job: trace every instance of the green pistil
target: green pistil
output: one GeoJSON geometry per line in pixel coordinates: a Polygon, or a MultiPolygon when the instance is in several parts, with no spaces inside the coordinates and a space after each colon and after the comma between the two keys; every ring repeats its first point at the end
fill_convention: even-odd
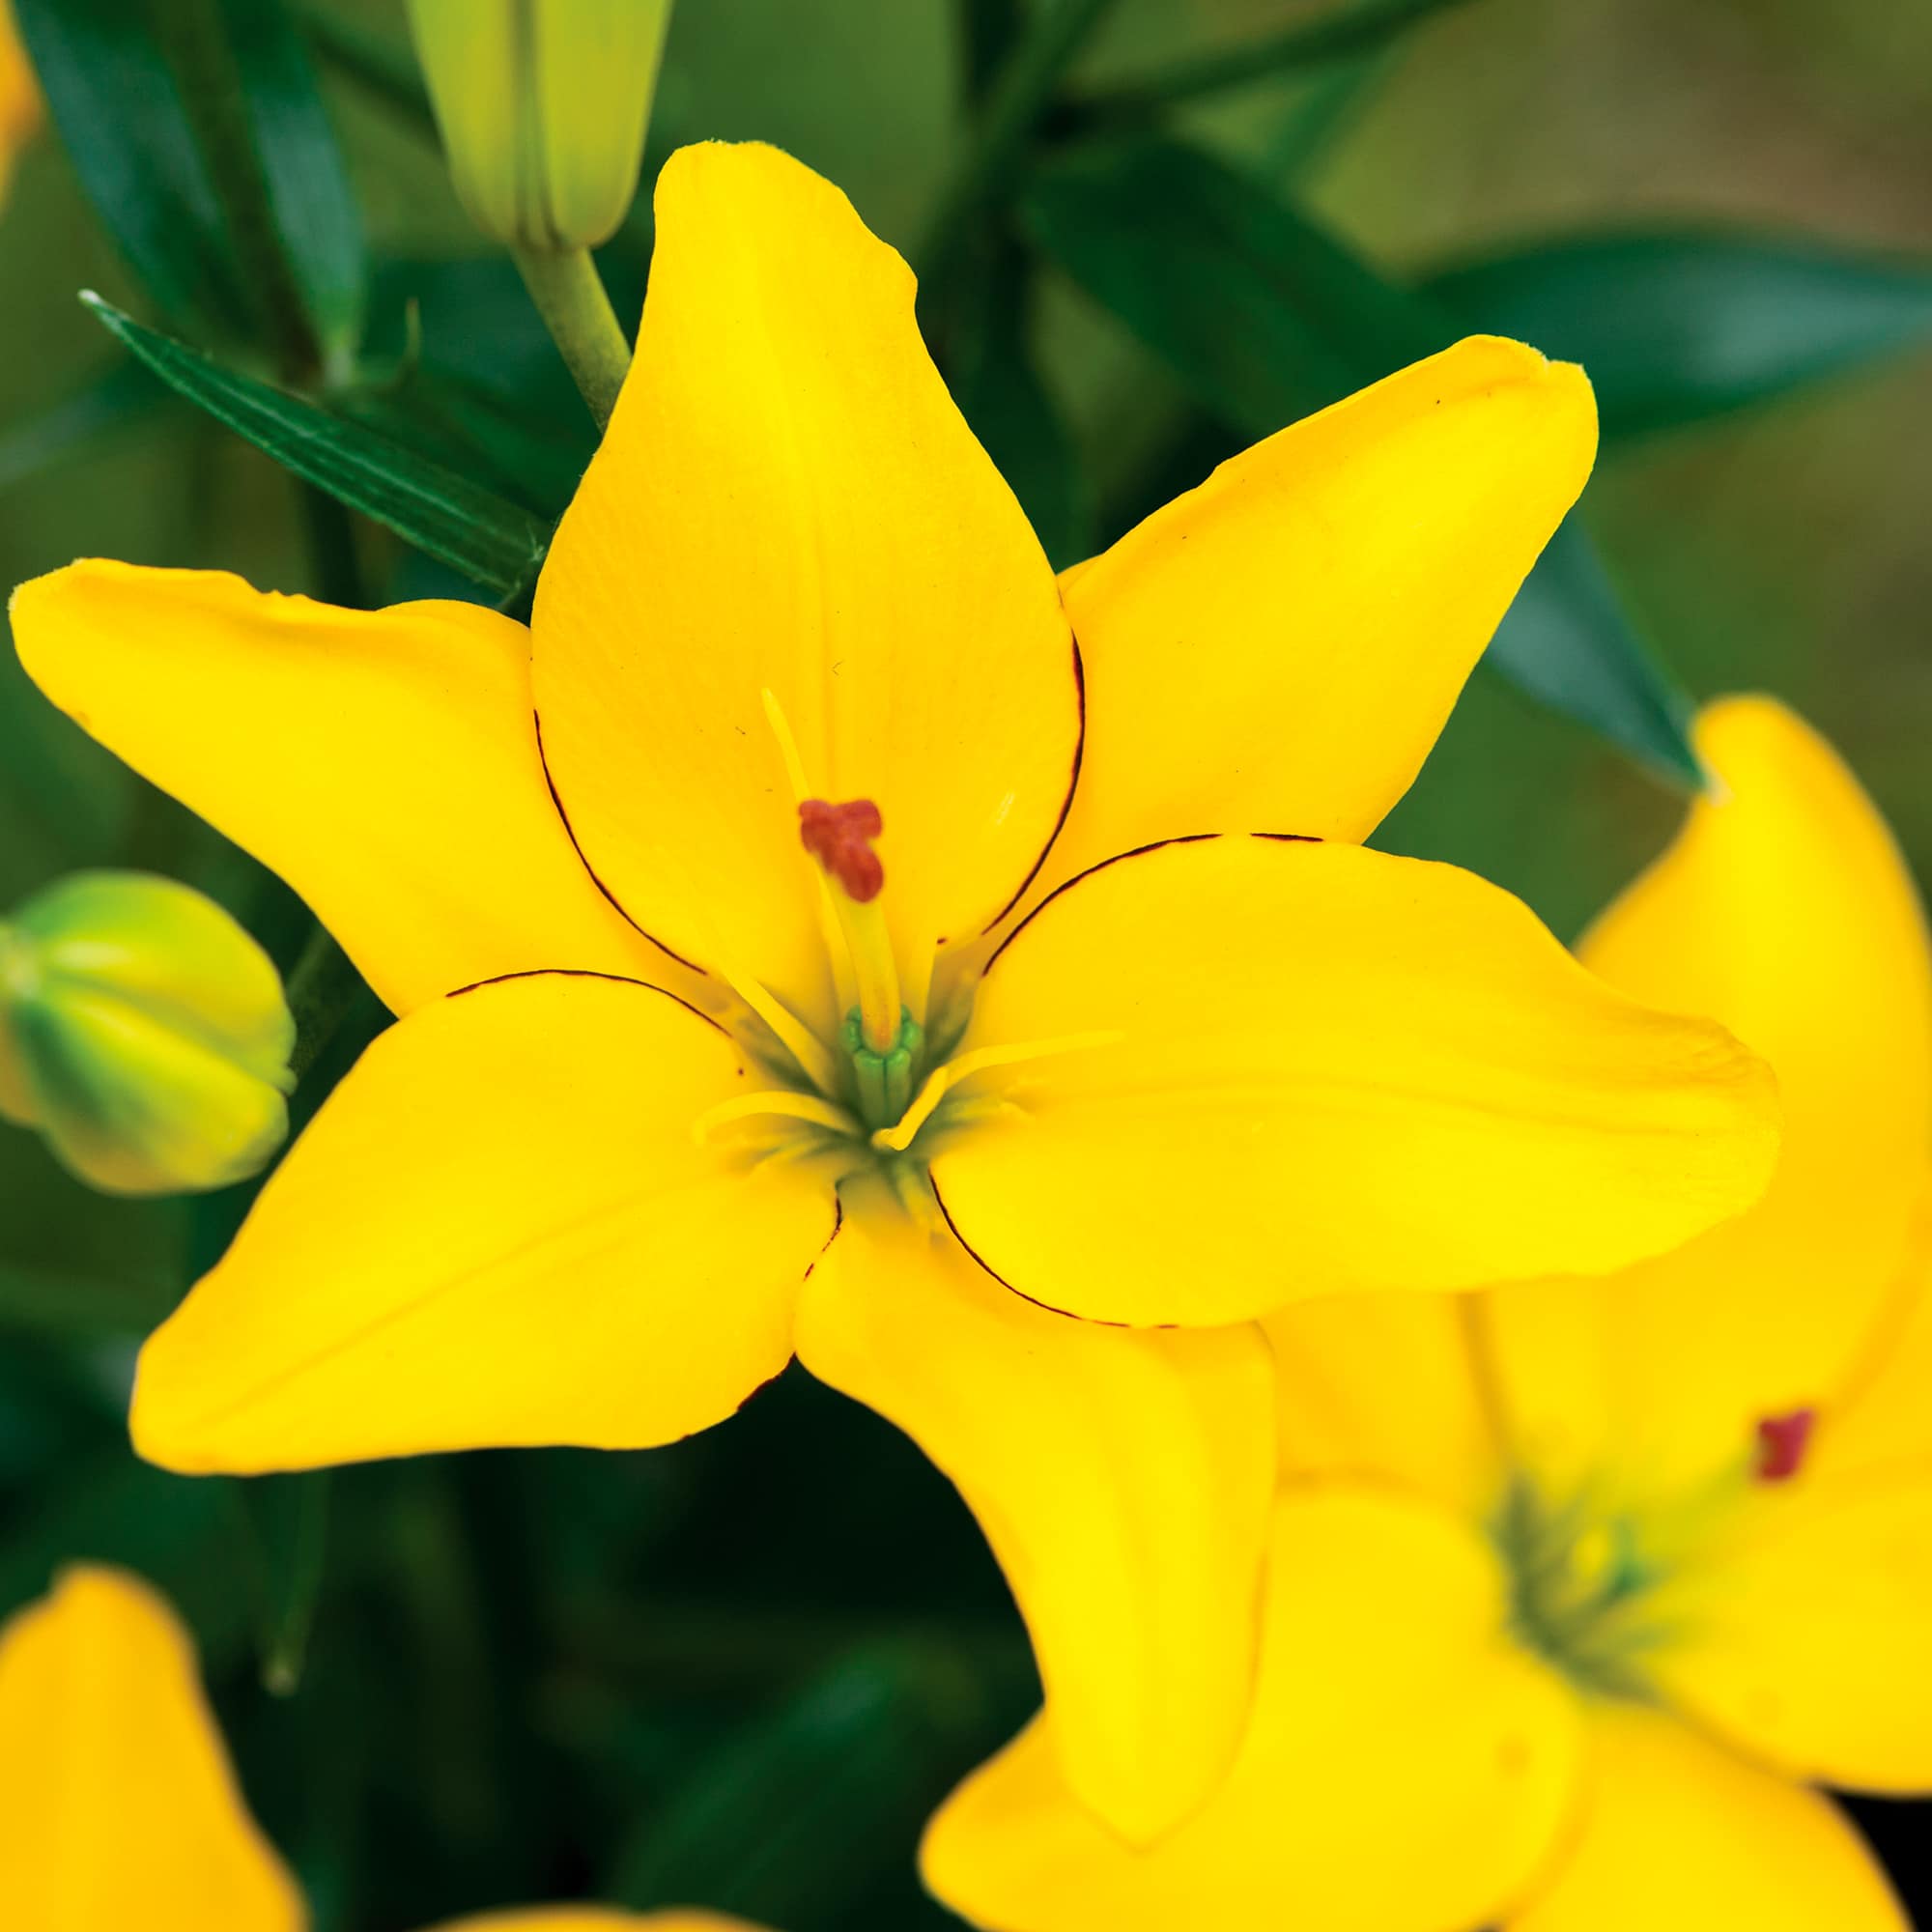
{"type": "Polygon", "coordinates": [[[923,1031],[902,1007],[898,1037],[891,1049],[882,1053],[866,1043],[858,1009],[847,1014],[840,1037],[853,1072],[856,1110],[868,1132],[892,1125],[902,1117],[914,1094],[924,1039],[923,1031]]]}
{"type": "Polygon", "coordinates": [[[1601,1694],[1644,1700],[1650,1693],[1643,1658],[1662,1636],[1652,1596],[1662,1575],[1641,1550],[1634,1526],[1627,1518],[1603,1515],[1577,1500],[1554,1505],[1520,1477],[1513,1484],[1492,1522],[1492,1536],[1508,1568],[1511,1585],[1511,1622],[1517,1637],[1580,1688],[1601,1694]]]}

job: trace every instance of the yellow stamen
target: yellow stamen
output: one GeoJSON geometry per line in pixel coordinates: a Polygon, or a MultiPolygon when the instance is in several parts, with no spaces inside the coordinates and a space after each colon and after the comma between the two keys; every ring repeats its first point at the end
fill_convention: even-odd
{"type": "Polygon", "coordinates": [[[720,957],[720,973],[752,1011],[763,1020],[812,1084],[824,1092],[835,1091],[838,1077],[836,1065],[829,1051],[804,1024],[756,980],[737,970],[732,960],[720,957]]]}
{"type": "Polygon", "coordinates": [[[763,1117],[784,1117],[810,1122],[851,1137],[860,1131],[858,1122],[845,1109],[817,1095],[802,1094],[788,1090],[759,1090],[723,1101],[702,1113],[694,1124],[694,1136],[701,1146],[709,1142],[719,1130],[740,1120],[763,1117]]]}
{"type": "Polygon", "coordinates": [[[835,888],[828,894],[842,932],[856,981],[862,1033],[866,1044],[879,1054],[889,1053],[898,1043],[902,1005],[895,960],[880,899],[860,903],[835,888]]]}
{"type": "Polygon", "coordinates": [[[904,1151],[952,1087],[980,1072],[994,1067],[1121,1043],[1126,1035],[1116,1030],[1067,1036],[1037,1042],[982,1047],[963,1054],[934,1069],[902,1118],[893,1126],[876,1130],[870,1137],[872,1146],[884,1151],[904,1151]]]}

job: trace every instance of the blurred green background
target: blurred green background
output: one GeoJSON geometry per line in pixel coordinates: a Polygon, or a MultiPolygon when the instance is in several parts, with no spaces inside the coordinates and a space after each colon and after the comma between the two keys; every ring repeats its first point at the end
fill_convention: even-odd
{"type": "MultiPolygon", "coordinates": [[[[0,1126],[0,1611],[40,1593],[59,1562],[84,1555],[134,1563],[175,1595],[199,1634],[250,1795],[309,1887],[323,1932],[394,1932],[467,1909],[550,1896],[716,1904],[797,1932],[949,1922],[918,1894],[911,1855],[926,1810],[1030,1710],[1032,1670],[1002,1582],[952,1491],[893,1430],[794,1372],[711,1435],[653,1455],[484,1454],[245,1484],[168,1478],[132,1461],[121,1424],[134,1347],[226,1240],[248,1190],[185,1203],[106,1201],[64,1176],[34,1136],[0,1126]]],[[[1844,749],[1923,869],[1931,859],[1932,592],[1932,11],[1907,0],[1462,0],[1337,57],[1258,75],[1138,121],[1194,141],[1399,281],[1578,228],[1799,235],[1898,266],[1873,355],[1766,404],[1618,440],[1589,487],[1584,514],[1632,626],[1693,696],[1762,687],[1791,699],[1844,749]]],[[[1118,0],[1094,25],[929,295],[928,329],[970,412],[1065,561],[1247,440],[1269,402],[1222,408],[1067,271],[1029,184],[1084,151],[1098,100],[1352,7],[1264,0],[1118,0]],[[1041,451],[1028,367],[1053,395],[1066,440],[1041,451]]],[[[73,298],[83,287],[154,320],[49,129],[23,157],[0,222],[0,573],[10,584],[85,554],[239,571],[262,586],[317,589],[301,492],[274,463],[156,386],[91,389],[124,358],[73,298]]],[[[1021,0],[680,0],[660,90],[651,152],[706,135],[776,140],[842,185],[875,230],[916,255],[983,121],[985,77],[1039,19],[1021,0]]],[[[1469,865],[1520,891],[1566,936],[1659,846],[1679,798],[1595,734],[1483,674],[1381,843],[1469,865]]],[[[549,398],[555,421],[530,475],[568,475],[590,432],[515,282],[465,224],[422,127],[348,56],[406,49],[400,0],[330,0],[311,7],[322,76],[380,264],[371,355],[401,346],[403,298],[420,297],[426,347],[549,398]]],[[[0,667],[0,909],[77,865],[144,866],[209,890],[292,966],[306,922],[285,890],[58,720],[8,659],[0,667]]],[[[451,588],[450,576],[366,523],[355,532],[362,574],[377,597],[451,588]]],[[[365,996],[302,1082],[299,1119],[382,1019],[365,996]]],[[[605,254],[606,274],[634,312],[647,256],[648,224],[634,220],[605,254]]],[[[1183,278],[1178,300],[1208,336],[1231,320],[1225,290],[1183,278]]],[[[1787,312],[1771,300],[1727,326],[1776,333],[1787,312]]],[[[1922,1814],[1893,1809],[1873,1828],[1897,1844],[1922,1814]]]]}

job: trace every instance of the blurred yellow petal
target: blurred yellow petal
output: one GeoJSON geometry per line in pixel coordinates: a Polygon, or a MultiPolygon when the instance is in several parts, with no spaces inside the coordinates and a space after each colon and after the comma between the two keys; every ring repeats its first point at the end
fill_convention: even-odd
{"type": "Polygon", "coordinates": [[[465,603],[421,603],[365,613],[255,590],[231,575],[80,562],[19,587],[11,610],[20,660],[44,693],[102,743],[286,879],[329,927],[380,995],[398,1012],[484,977],[560,966],[652,974],[666,962],[596,891],[547,794],[530,711],[527,632],[507,617],[465,603]]]}
{"type": "Polygon", "coordinates": [[[986,969],[967,1046],[1117,1033],[1120,1039],[979,1072],[962,1091],[1009,1107],[943,1145],[931,1171],[956,1231],[984,1265],[1022,1294],[1083,1316],[1140,1323],[1230,1321],[1340,1289],[1456,1289],[1557,1270],[1605,1271],[1680,1241],[1757,1198],[1776,1151],[1772,1099],[1764,1070],[1717,1026],[1641,1008],[1585,974],[1520,902],[1466,872],[1340,845],[1229,837],[1169,843],[1091,871],[1040,909],[986,969]]]}
{"type": "Polygon", "coordinates": [[[1796,717],[1768,699],[1719,702],[1698,721],[1697,745],[1724,790],[1697,804],[1670,851],[1608,911],[1581,950],[1586,962],[1635,997],[1711,1013],[1772,1065],[1786,1119],[1783,1153],[1771,1191],[1751,1214],[1640,1270],[1599,1285],[1527,1288],[1499,1298],[1490,1314],[1501,1364],[1530,1454],[1539,1462],[1617,1463],[1660,1489],[1746,1458],[1759,1418],[1828,1406],[1858,1364],[1901,1269],[1914,1208],[1925,1181],[1932,1105],[1932,962],[1912,881],[1878,812],[1833,752],[1796,717]]]}
{"type": "Polygon", "coordinates": [[[249,1816],[203,1693],[188,1637],[168,1606],[141,1580],[123,1572],[83,1566],[64,1573],[50,1596],[18,1613],[0,1633],[0,1925],[34,1932],[300,1932],[308,1914],[285,1868],[249,1816]]]}
{"type": "Polygon", "coordinates": [[[1916,1795],[1932,1787],[1932,1466],[1915,1473],[1876,1479],[1800,1477],[1757,1492],[1730,1534],[1710,1547],[1690,1580],[1692,1608],[1677,1640],[1656,1660],[1652,1672],[1666,1694],[1753,1755],[1795,1776],[1863,1790],[1916,1795]]]}
{"type": "Polygon", "coordinates": [[[1868,1339],[1864,1352],[1835,1403],[1824,1412],[1807,1447],[1807,1466],[1819,1476],[1914,1467],[1932,1471],[1932,1190],[1921,1199],[1905,1260],[1888,1304],[1868,1339]]]}
{"type": "Polygon", "coordinates": [[[1294,1925],[1333,1932],[1437,1932],[1488,1922],[1520,1889],[1548,1849],[1574,1783],[1577,1717],[1568,1690],[1502,1636],[1503,1581],[1488,1547],[1449,1515],[1398,1497],[1335,1490],[1292,1495],[1279,1507],[1253,1726],[1227,1784],[1177,1833],[1144,1852],[1123,1845],[1074,1800],[1058,1769],[1047,1720],[1039,1720],[950,1798],[929,1827],[921,1861],[929,1888],[971,1922],[997,1932],[1278,1932],[1294,1925]]]}
{"type": "Polygon", "coordinates": [[[1527,1907],[1505,1921],[1505,1932],[1906,1932],[1909,1926],[1879,1866],[1831,1801],[1749,1767],[1668,1718],[1632,1705],[1604,1705],[1592,1717],[1587,1793],[1571,1841],[1527,1907]]]}
{"type": "Polygon", "coordinates": [[[782,1162],[755,1170],[696,1141],[696,1117],[744,1086],[738,1050],[722,1031],[654,987],[587,976],[544,974],[482,987],[421,1009],[375,1041],[271,1179],[228,1254],[142,1350],[130,1418],[137,1449],[170,1468],[251,1473],[465,1447],[568,1443],[615,1449],[664,1443],[723,1419],[786,1363],[795,1289],[835,1224],[830,1186],[782,1162]]]}
{"type": "Polygon", "coordinates": [[[1282,831],[1357,841],[1407,789],[1503,611],[1587,478],[1597,443],[1594,399],[1581,372],[1510,341],[1477,336],[1411,367],[1253,446],[1061,582],[1086,664],[1091,732],[1074,806],[1051,865],[1058,877],[1154,838],[1206,831],[1282,831]]]}
{"type": "Polygon", "coordinates": [[[656,251],[635,363],[604,442],[555,537],[534,605],[535,681],[551,775],[593,867],[630,912],[665,944],[703,963],[728,961],[819,1020],[831,1013],[814,871],[800,846],[794,794],[761,694],[769,689],[797,741],[808,791],[829,800],[870,799],[884,814],[885,916],[905,960],[975,935],[1021,887],[1054,831],[1071,781],[1081,728],[1074,656],[1048,565],[1018,506],[947,395],[916,329],[913,277],[834,187],[774,148],[703,144],[677,152],[658,182],[656,251]]]}
{"type": "Polygon", "coordinates": [[[1264,1324],[1275,1357],[1281,1468],[1289,1479],[1373,1476],[1475,1515],[1492,1505],[1500,1481],[1499,1442],[1488,1408],[1465,1297],[1393,1293],[1335,1296],[1297,1303],[1269,1315],[1264,1324]]]}
{"type": "Polygon", "coordinates": [[[1125,1837],[1149,1839],[1192,1811],[1229,1766],[1245,1722],[1252,1681],[1254,1619],[1273,1481],[1271,1395],[1266,1350],[1252,1328],[1153,1335],[1085,1323],[1037,1308],[998,1287],[942,1233],[931,1240],[905,1220],[861,1211],[850,1213],[802,1294],[796,1347],[807,1368],[902,1427],[958,1486],[992,1545],[1032,1634],[1065,1777],[1078,1796],[1125,1837]]]}

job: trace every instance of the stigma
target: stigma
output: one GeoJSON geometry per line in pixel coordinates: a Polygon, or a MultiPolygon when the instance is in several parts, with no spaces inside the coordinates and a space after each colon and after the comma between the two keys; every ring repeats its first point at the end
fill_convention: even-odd
{"type": "Polygon", "coordinates": [[[1788,1481],[1801,1471],[1816,1419],[1816,1411],[1806,1406],[1781,1415],[1763,1417],[1756,1423],[1756,1480],[1768,1483],[1788,1481]]]}
{"type": "Polygon", "coordinates": [[[871,800],[860,799],[836,804],[813,798],[798,804],[801,842],[850,900],[864,905],[876,897],[884,886],[884,867],[870,842],[884,831],[881,810],[871,800]]]}

